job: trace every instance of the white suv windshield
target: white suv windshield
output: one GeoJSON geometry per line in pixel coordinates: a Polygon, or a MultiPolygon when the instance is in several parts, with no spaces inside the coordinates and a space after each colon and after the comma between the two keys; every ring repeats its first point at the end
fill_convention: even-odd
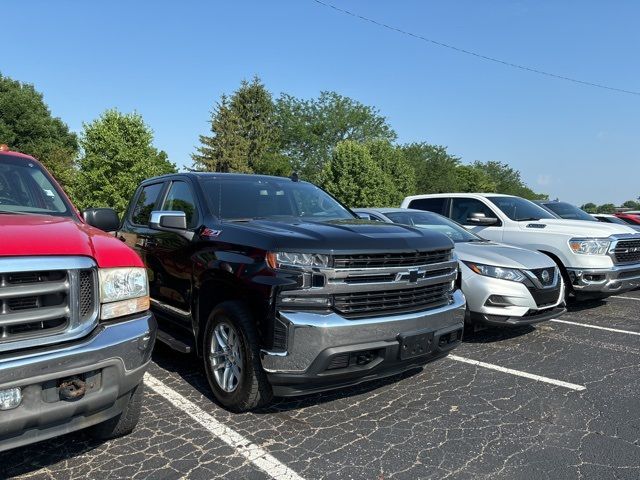
{"type": "Polygon", "coordinates": [[[528,200],[518,197],[513,197],[489,196],[488,199],[493,203],[510,219],[516,221],[533,221],[543,219],[551,219],[558,218],[543,208],[528,200]]]}
{"type": "Polygon", "coordinates": [[[28,213],[67,216],[71,215],[71,210],[50,178],[38,165],[27,160],[13,158],[9,155],[1,155],[0,160],[0,213],[28,213]]]}

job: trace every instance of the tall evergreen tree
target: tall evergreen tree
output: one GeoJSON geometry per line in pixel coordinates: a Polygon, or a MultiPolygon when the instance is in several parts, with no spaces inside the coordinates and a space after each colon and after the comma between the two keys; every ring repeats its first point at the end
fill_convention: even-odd
{"type": "Polygon", "coordinates": [[[257,76],[251,82],[243,81],[230,98],[224,94],[211,116],[211,135],[200,135],[201,145],[193,156],[193,169],[205,171],[278,174],[290,174],[290,168],[287,160],[279,154],[279,135],[276,127],[274,103],[270,94],[257,76]]]}

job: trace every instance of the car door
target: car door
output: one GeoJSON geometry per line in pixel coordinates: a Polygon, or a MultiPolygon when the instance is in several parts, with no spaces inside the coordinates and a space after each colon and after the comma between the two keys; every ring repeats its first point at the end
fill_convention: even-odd
{"type": "Polygon", "coordinates": [[[462,225],[469,230],[488,240],[502,241],[503,235],[503,225],[498,214],[488,205],[479,199],[468,197],[455,197],[451,199],[450,218],[462,225]],[[494,218],[498,220],[494,225],[480,225],[470,220],[475,215],[483,215],[488,218],[494,218]]]}
{"type": "Polygon", "coordinates": [[[162,181],[144,185],[136,193],[135,199],[126,215],[118,237],[138,253],[147,268],[151,299],[157,296],[159,287],[156,281],[158,267],[154,260],[153,253],[158,232],[149,227],[151,212],[156,209],[165,186],[165,182],[162,181]]]}
{"type": "Polygon", "coordinates": [[[194,251],[193,239],[194,231],[201,221],[201,211],[198,206],[193,186],[188,178],[171,179],[157,210],[162,211],[176,211],[185,212],[187,224],[187,231],[158,231],[154,238],[155,242],[147,252],[150,263],[156,264],[155,279],[156,286],[152,298],[153,308],[161,313],[165,313],[172,319],[188,329],[191,325],[192,283],[193,278],[192,255],[194,251]]]}

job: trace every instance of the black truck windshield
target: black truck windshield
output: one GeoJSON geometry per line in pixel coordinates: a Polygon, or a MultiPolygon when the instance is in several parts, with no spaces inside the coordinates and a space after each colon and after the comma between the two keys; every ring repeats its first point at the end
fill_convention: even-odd
{"type": "Polygon", "coordinates": [[[528,200],[519,197],[503,196],[489,196],[488,199],[492,202],[509,218],[514,221],[534,221],[542,219],[552,219],[557,217],[543,208],[528,200]]]}
{"type": "Polygon", "coordinates": [[[221,219],[241,221],[255,219],[317,221],[323,221],[355,218],[347,209],[320,188],[305,182],[296,182],[286,179],[247,176],[245,177],[238,176],[221,179],[213,177],[200,179],[210,209],[213,215],[221,219]]]}
{"type": "Polygon", "coordinates": [[[463,227],[455,222],[435,213],[425,212],[417,212],[413,211],[399,212],[392,212],[384,213],[384,215],[394,222],[412,226],[445,234],[455,243],[481,241],[485,240],[468,231],[463,227]]]}
{"type": "Polygon", "coordinates": [[[8,155],[0,155],[0,214],[43,214],[61,216],[71,216],[71,209],[66,202],[47,174],[35,163],[8,155]]]}

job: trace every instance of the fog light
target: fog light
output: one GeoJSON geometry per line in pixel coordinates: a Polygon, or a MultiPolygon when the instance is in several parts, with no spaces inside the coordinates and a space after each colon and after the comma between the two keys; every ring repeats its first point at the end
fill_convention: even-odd
{"type": "Polygon", "coordinates": [[[10,410],[18,407],[22,400],[21,388],[11,388],[4,390],[0,390],[0,410],[10,410]]]}
{"type": "Polygon", "coordinates": [[[511,301],[506,297],[499,295],[491,295],[487,300],[485,303],[485,306],[489,307],[493,306],[498,307],[504,307],[513,305],[511,301]]]}

